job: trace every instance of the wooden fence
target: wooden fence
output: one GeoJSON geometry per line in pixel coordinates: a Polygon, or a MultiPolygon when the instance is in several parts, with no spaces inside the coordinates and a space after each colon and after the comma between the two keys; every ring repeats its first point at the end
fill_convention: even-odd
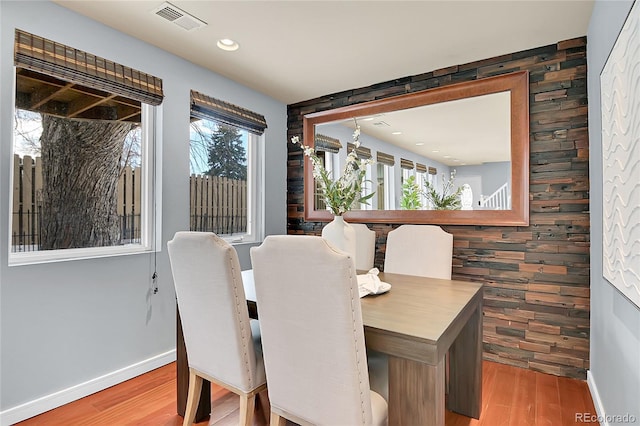
{"type": "Polygon", "coordinates": [[[205,231],[228,235],[245,232],[247,228],[247,185],[245,180],[234,180],[223,177],[204,175],[191,175],[190,180],[190,231],[205,231]]]}
{"type": "MultiPolygon", "coordinates": [[[[215,232],[219,234],[231,234],[245,232],[247,224],[246,182],[211,176],[203,176],[191,175],[190,180],[191,201],[190,210],[190,230],[215,232]]],[[[40,216],[42,212],[42,193],[43,189],[42,170],[42,163],[39,157],[23,156],[14,155],[11,233],[13,252],[34,251],[40,249],[40,216]]],[[[117,212],[120,222],[121,244],[139,243],[141,236],[141,168],[125,167],[119,179],[117,195],[117,212]]]]}

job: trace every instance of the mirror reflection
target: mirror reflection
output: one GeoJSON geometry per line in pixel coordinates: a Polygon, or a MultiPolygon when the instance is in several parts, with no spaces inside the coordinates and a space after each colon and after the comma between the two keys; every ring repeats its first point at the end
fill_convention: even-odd
{"type": "MultiPolygon", "coordinates": [[[[356,124],[360,127],[360,147],[356,150],[360,158],[373,158],[374,164],[368,166],[365,193],[375,192],[368,204],[353,206],[355,210],[511,210],[511,106],[510,91],[493,93],[406,109],[359,116],[314,125],[315,147],[325,166],[337,177],[344,166],[347,153],[353,149],[351,143],[356,124]]],[[[315,209],[324,209],[322,197],[315,195],[315,209]]]]}
{"type": "MultiPolygon", "coordinates": [[[[355,222],[382,223],[423,223],[449,225],[479,225],[502,226],[527,225],[529,221],[529,87],[527,71],[518,71],[355,104],[306,114],[303,118],[303,140],[320,149],[326,166],[339,174],[346,158],[356,122],[360,129],[360,156],[371,156],[374,162],[367,171],[368,191],[375,191],[370,204],[356,206],[344,215],[347,220],[355,222]]],[[[307,221],[330,220],[332,216],[318,198],[310,161],[307,156],[304,165],[304,216],[307,221]]]]}

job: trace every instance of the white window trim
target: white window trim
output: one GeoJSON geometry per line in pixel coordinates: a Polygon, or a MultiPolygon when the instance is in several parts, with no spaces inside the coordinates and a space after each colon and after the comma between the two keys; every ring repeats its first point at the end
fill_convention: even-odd
{"type": "MultiPolygon", "coordinates": [[[[11,252],[11,219],[9,222],[8,249],[8,266],[16,266],[98,258],[124,255],[150,253],[154,250],[160,251],[160,237],[158,227],[160,217],[159,212],[161,188],[156,184],[160,181],[159,166],[161,162],[159,146],[161,123],[161,106],[155,107],[142,103],[142,144],[143,160],[142,164],[143,174],[142,190],[143,195],[141,202],[141,243],[121,246],[113,246],[48,250],[25,252],[11,252]]],[[[13,205],[13,191],[10,191],[9,210],[9,217],[12,218],[11,210],[13,205]]],[[[12,140],[11,149],[11,166],[13,167],[13,152],[14,144],[12,140]]],[[[13,189],[13,173],[11,173],[10,184],[13,189]]],[[[12,108],[15,116],[15,101],[12,108]]],[[[12,138],[16,136],[12,133],[12,138]]]]}
{"type": "Polygon", "coordinates": [[[248,131],[247,176],[248,195],[250,195],[247,201],[248,205],[247,220],[247,233],[235,236],[220,236],[226,241],[233,245],[239,244],[260,242],[264,239],[265,219],[265,200],[264,196],[265,190],[265,146],[264,135],[258,136],[248,131]]]}
{"type": "Polygon", "coordinates": [[[390,210],[395,208],[391,206],[395,196],[395,191],[394,178],[393,167],[385,165],[384,170],[384,183],[386,186],[384,205],[386,210],[390,210]]]}

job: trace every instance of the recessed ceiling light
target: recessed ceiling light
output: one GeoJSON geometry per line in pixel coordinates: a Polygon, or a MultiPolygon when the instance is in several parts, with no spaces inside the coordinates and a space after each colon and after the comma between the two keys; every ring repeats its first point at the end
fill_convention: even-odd
{"type": "Polygon", "coordinates": [[[454,162],[460,162],[460,160],[458,159],[453,159],[454,162]]]}
{"type": "Polygon", "coordinates": [[[414,145],[418,146],[422,146],[426,143],[423,142],[419,142],[414,145]]]}
{"type": "Polygon", "coordinates": [[[431,152],[435,153],[439,153],[439,150],[434,150],[431,152]]]}
{"type": "Polygon", "coordinates": [[[234,51],[238,49],[239,48],[239,44],[235,41],[231,39],[225,38],[224,38],[217,41],[217,46],[221,49],[227,51],[234,51]]]}
{"type": "Polygon", "coordinates": [[[448,155],[444,155],[443,157],[449,159],[447,158],[451,158],[452,157],[448,155]]]}
{"type": "Polygon", "coordinates": [[[362,119],[362,121],[370,121],[374,120],[374,117],[370,117],[362,119]]]}
{"type": "Polygon", "coordinates": [[[403,133],[400,131],[396,131],[391,133],[393,134],[391,135],[400,135],[403,133]]]}

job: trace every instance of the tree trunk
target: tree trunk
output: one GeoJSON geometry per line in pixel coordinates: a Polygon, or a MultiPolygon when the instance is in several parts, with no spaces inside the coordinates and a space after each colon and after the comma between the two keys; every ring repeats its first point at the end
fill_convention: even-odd
{"type": "Polygon", "coordinates": [[[55,249],[109,246],[118,244],[120,240],[120,227],[116,209],[118,180],[121,168],[120,159],[126,134],[136,125],[121,122],[90,120],[75,120],[43,115],[42,124],[43,130],[41,138],[43,173],[43,210],[41,216],[41,249],[55,249]]]}

